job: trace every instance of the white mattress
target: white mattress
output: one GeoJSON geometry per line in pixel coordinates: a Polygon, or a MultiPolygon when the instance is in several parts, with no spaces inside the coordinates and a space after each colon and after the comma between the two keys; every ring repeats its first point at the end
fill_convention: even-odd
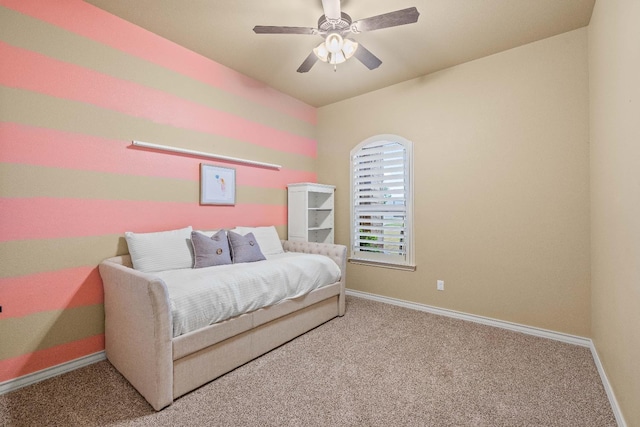
{"type": "Polygon", "coordinates": [[[313,290],[340,281],[340,271],[335,262],[326,256],[296,253],[286,253],[271,256],[265,261],[218,266],[196,269],[186,269],[170,270],[156,273],[167,285],[173,322],[173,337],[178,336],[238,315],[269,306],[286,299],[295,298],[306,294],[313,290]]]}

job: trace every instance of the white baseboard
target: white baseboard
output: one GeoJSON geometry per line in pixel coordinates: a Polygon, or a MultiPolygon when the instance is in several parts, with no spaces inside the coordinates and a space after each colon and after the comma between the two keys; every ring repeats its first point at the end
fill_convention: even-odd
{"type": "Polygon", "coordinates": [[[106,354],[104,350],[99,352],[95,353],[76,359],[48,368],[0,383],[0,395],[7,393],[38,382],[51,378],[106,359],[106,354]]]}
{"type": "Polygon", "coordinates": [[[594,344],[591,342],[590,348],[594,362],[597,368],[599,374],[613,411],[616,420],[619,427],[627,427],[626,421],[623,416],[612,388],[598,354],[594,344]]]}
{"type": "Polygon", "coordinates": [[[345,294],[353,296],[377,301],[425,312],[464,320],[527,334],[590,348],[592,345],[591,340],[587,338],[558,332],[524,325],[506,321],[436,307],[378,295],[357,291],[347,289],[345,294]]]}
{"type": "Polygon", "coordinates": [[[466,313],[436,307],[378,295],[364,292],[346,289],[346,294],[352,296],[376,301],[416,310],[473,322],[554,340],[585,347],[590,349],[613,412],[619,427],[625,427],[627,426],[609,381],[600,360],[596,349],[591,339],[544,329],[524,325],[466,313]]]}

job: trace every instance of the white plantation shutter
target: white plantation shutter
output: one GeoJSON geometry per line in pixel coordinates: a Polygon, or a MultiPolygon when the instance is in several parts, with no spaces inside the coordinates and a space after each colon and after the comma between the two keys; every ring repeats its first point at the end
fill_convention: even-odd
{"type": "Polygon", "coordinates": [[[411,241],[411,142],[399,137],[390,135],[381,135],[369,139],[356,147],[351,153],[351,188],[352,192],[351,221],[351,257],[357,259],[391,264],[408,265],[412,264],[411,241]]]}

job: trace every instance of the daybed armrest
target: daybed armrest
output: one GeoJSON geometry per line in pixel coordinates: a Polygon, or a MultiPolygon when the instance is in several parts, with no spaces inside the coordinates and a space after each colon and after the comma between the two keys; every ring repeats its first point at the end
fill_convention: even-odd
{"type": "Polygon", "coordinates": [[[98,266],[104,284],[105,304],[105,340],[107,357],[150,403],[158,411],[173,402],[172,331],[171,316],[166,285],[162,280],[151,274],[143,273],[132,268],[129,255],[106,259],[98,266]]]}
{"type": "Polygon", "coordinates": [[[304,253],[325,255],[332,259],[338,266],[341,272],[340,284],[339,309],[339,315],[343,316],[345,312],[345,297],[346,275],[346,270],[347,248],[343,245],[334,244],[283,240],[282,242],[284,250],[288,252],[299,252],[304,253]]]}

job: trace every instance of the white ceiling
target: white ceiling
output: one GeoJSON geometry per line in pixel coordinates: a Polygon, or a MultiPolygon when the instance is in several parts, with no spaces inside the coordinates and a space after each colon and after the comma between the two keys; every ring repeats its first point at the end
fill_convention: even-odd
{"type": "Polygon", "coordinates": [[[342,10],[356,20],[414,6],[421,12],[417,23],[358,34],[351,36],[381,59],[382,65],[371,72],[354,57],[338,67],[336,71],[329,64],[317,62],[309,73],[296,73],[297,69],[313,48],[323,40],[320,36],[255,34],[252,29],[256,25],[316,27],[318,19],[323,13],[321,0],[84,0],[111,13],[314,106],[318,107],[535,41],[588,25],[595,0],[342,0],[342,10]]]}

